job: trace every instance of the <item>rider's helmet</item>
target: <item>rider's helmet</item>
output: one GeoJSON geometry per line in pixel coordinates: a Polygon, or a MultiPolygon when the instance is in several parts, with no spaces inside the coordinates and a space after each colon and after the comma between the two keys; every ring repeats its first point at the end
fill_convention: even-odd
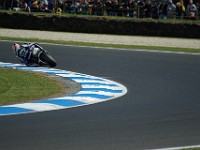
{"type": "Polygon", "coordinates": [[[16,43],[14,43],[12,47],[13,51],[16,52],[19,48],[20,50],[20,45],[16,43]]]}

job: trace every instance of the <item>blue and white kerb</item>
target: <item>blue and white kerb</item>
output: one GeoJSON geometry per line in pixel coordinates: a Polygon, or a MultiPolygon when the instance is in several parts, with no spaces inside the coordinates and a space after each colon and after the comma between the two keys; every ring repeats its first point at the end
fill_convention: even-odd
{"type": "Polygon", "coordinates": [[[23,65],[19,64],[6,63],[0,62],[0,67],[8,68],[17,69],[28,71],[41,72],[45,73],[50,76],[55,75],[61,77],[65,79],[66,78],[70,79],[80,84],[82,89],[81,90],[81,91],[73,95],[55,98],[39,100],[38,101],[22,103],[18,104],[2,106],[0,106],[0,116],[7,115],[17,114],[28,113],[38,112],[62,109],[81,106],[86,105],[102,102],[120,97],[126,94],[128,92],[127,91],[126,87],[116,82],[102,78],[74,72],[62,70],[54,68],[40,67],[27,67],[23,65]]]}

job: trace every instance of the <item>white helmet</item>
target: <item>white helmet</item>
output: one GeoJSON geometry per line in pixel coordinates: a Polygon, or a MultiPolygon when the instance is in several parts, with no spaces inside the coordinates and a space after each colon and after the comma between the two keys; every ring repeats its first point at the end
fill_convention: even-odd
{"type": "Polygon", "coordinates": [[[20,45],[16,43],[14,43],[12,47],[13,51],[16,52],[19,48],[20,50],[20,45]]]}

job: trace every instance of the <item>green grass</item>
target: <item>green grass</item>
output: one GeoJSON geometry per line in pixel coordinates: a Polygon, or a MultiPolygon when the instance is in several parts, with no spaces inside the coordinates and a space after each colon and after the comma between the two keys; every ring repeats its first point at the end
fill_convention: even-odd
{"type": "Polygon", "coordinates": [[[42,74],[38,74],[31,72],[18,70],[14,69],[10,69],[0,68],[0,105],[4,105],[11,104],[19,103],[27,101],[35,100],[57,95],[58,93],[62,93],[64,88],[56,81],[50,79],[42,74]]]}
{"type": "Polygon", "coordinates": [[[112,44],[94,43],[83,42],[69,41],[64,41],[58,40],[60,41],[54,40],[39,39],[35,38],[24,38],[6,37],[0,36],[0,40],[4,40],[19,41],[39,42],[46,43],[62,44],[67,45],[85,46],[100,47],[120,48],[125,49],[138,49],[153,50],[164,51],[181,52],[198,53],[200,53],[200,49],[186,48],[182,48],[168,47],[152,46],[148,46],[130,45],[116,44],[112,44]]]}

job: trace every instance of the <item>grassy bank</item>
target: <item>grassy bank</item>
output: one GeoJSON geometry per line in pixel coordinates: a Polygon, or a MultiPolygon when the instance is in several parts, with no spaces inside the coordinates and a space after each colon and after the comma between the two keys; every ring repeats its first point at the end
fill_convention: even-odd
{"type": "Polygon", "coordinates": [[[42,74],[38,74],[31,72],[18,70],[14,69],[10,69],[0,68],[0,105],[3,105],[12,104],[24,102],[34,100],[45,98],[57,95],[58,93],[62,93],[64,89],[65,88],[56,81],[49,78],[42,74]]]}
{"type": "Polygon", "coordinates": [[[39,39],[35,38],[24,38],[6,37],[0,36],[0,40],[4,40],[19,41],[39,42],[44,43],[62,44],[67,45],[85,46],[100,47],[120,48],[125,49],[138,49],[153,50],[164,51],[181,52],[198,53],[200,53],[200,49],[186,48],[167,47],[155,46],[148,46],[132,45],[114,44],[95,43],[82,42],[70,41],[66,41],[58,40],[60,41],[54,40],[39,39]]]}

